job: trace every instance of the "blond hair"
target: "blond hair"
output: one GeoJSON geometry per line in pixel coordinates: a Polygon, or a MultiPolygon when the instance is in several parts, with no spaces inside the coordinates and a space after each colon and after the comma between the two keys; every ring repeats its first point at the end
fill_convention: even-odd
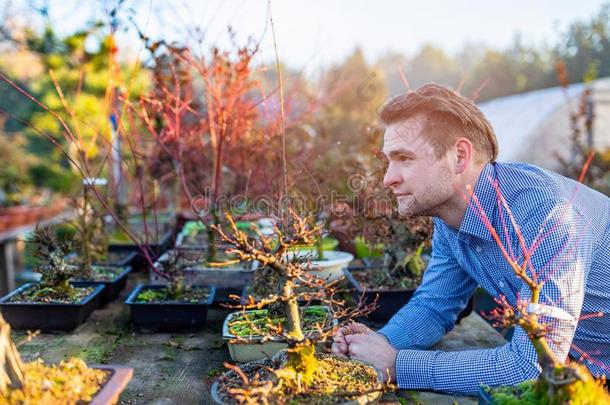
{"type": "Polygon", "coordinates": [[[394,97],[383,106],[380,113],[380,118],[385,125],[389,125],[409,119],[417,115],[423,115],[425,119],[424,128],[422,132],[432,144],[437,157],[443,156],[456,139],[462,136],[470,140],[483,159],[492,162],[497,158],[498,146],[495,133],[491,125],[479,108],[470,100],[450,88],[433,83],[429,83],[416,90],[394,97]]]}

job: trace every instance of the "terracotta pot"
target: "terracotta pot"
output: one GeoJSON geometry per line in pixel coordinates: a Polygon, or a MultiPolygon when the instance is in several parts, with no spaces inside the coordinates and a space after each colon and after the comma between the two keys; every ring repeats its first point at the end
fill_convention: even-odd
{"type": "Polygon", "coordinates": [[[92,365],[89,367],[93,368],[110,371],[112,374],[109,379],[96,394],[89,404],[92,405],[112,405],[118,403],[120,395],[131,379],[133,375],[133,368],[124,366],[112,365],[92,365]]]}

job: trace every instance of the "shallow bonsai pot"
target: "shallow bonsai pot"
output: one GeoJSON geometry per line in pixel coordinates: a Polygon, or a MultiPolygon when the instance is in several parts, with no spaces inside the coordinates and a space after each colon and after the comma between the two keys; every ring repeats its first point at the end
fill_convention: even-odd
{"type": "MultiPolygon", "coordinates": [[[[243,363],[272,357],[281,350],[288,348],[286,343],[279,341],[269,340],[262,342],[263,336],[249,336],[243,338],[249,340],[246,342],[230,342],[237,337],[229,331],[229,325],[235,316],[241,314],[241,312],[232,312],[226,317],[223,326],[223,338],[227,343],[229,349],[229,353],[232,360],[239,363],[243,363]]],[[[318,350],[322,350],[323,341],[316,345],[318,350]]],[[[244,311],[247,313],[252,311],[244,311]]],[[[337,322],[335,319],[333,323],[337,322]]]]}
{"type": "Polygon", "coordinates": [[[4,317],[14,330],[40,330],[44,332],[51,331],[67,331],[72,330],[84,322],[90,314],[92,312],[99,307],[100,297],[105,285],[100,285],[96,286],[93,292],[77,303],[26,303],[8,302],[12,297],[35,285],[35,283],[27,283],[9,294],[0,299],[0,308],[4,317]]]}
{"type": "Polygon", "coordinates": [[[130,308],[132,321],[139,330],[164,331],[168,331],[185,330],[198,328],[204,325],[207,318],[208,309],[213,301],[216,290],[214,286],[208,285],[193,285],[192,287],[208,288],[210,292],[206,300],[198,303],[178,302],[160,302],[146,303],[136,302],[136,297],[142,290],[149,289],[162,289],[167,286],[162,285],[140,284],[132,291],[125,302],[130,308]]]}
{"type": "MultiPolygon", "coordinates": [[[[337,403],[336,405],[359,405],[376,404],[382,395],[381,391],[363,394],[352,400],[337,403]]],[[[233,402],[229,403],[222,400],[220,397],[219,388],[220,390],[220,384],[218,380],[215,380],[211,387],[211,395],[215,403],[221,405],[236,405],[238,402],[233,402]]],[[[267,359],[261,359],[250,362],[250,364],[265,363],[267,359]]],[[[374,367],[369,364],[358,360],[352,359],[350,361],[366,364],[372,367],[374,367]]],[[[381,374],[377,370],[378,379],[378,383],[383,380],[381,374]]]]}
{"type": "Polygon", "coordinates": [[[111,374],[108,380],[95,395],[89,403],[89,405],[112,405],[118,403],[120,395],[131,379],[133,375],[133,368],[124,366],[114,365],[91,365],[88,367],[109,371],[111,374]]]}
{"type": "MultiPolygon", "coordinates": [[[[323,253],[324,259],[320,260],[311,260],[311,274],[326,280],[331,281],[337,280],[343,277],[343,271],[354,258],[354,256],[350,253],[339,251],[324,251],[323,253]]],[[[293,258],[295,255],[300,258],[306,260],[312,255],[311,251],[297,252],[289,252],[289,259],[293,258]]]]}
{"type": "MultiPolygon", "coordinates": [[[[385,323],[409,301],[417,289],[398,289],[394,290],[380,289],[367,289],[362,286],[352,273],[354,271],[371,270],[376,267],[360,266],[362,267],[351,267],[343,270],[345,276],[354,289],[352,296],[356,302],[362,298],[364,305],[373,304],[377,299],[377,308],[367,315],[368,319],[373,322],[385,323]]],[[[471,313],[474,305],[472,296],[463,311],[458,316],[456,323],[471,313]]]]}
{"type": "Polygon", "coordinates": [[[139,246],[131,242],[129,243],[110,243],[108,249],[109,252],[125,253],[126,252],[135,252],[135,257],[132,259],[131,264],[132,270],[136,272],[144,272],[148,267],[148,263],[144,254],[141,249],[145,249],[151,257],[158,257],[168,249],[169,249],[172,237],[172,231],[170,230],[159,236],[158,241],[155,242],[143,243],[139,246]]]}
{"type": "MultiPolygon", "coordinates": [[[[76,286],[89,286],[104,285],[105,287],[101,293],[99,305],[103,307],[117,298],[126,285],[129,272],[131,271],[131,267],[122,267],[123,270],[113,280],[107,281],[82,280],[74,281],[72,284],[76,286]]],[[[119,266],[102,265],[105,267],[117,267],[119,266]]]]}

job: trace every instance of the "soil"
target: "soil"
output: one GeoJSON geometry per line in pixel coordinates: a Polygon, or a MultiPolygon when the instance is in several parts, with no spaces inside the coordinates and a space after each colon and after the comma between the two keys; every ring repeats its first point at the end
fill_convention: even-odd
{"type": "Polygon", "coordinates": [[[44,364],[42,360],[37,360],[24,364],[24,388],[17,390],[10,390],[7,398],[0,397],[0,404],[75,404],[79,404],[91,401],[94,396],[109,379],[111,375],[110,371],[88,368],[85,362],[77,358],[72,358],[66,361],[62,361],[57,365],[49,366],[44,364]]]}
{"type": "Polygon", "coordinates": [[[95,287],[73,287],[68,295],[61,294],[49,288],[43,288],[39,285],[35,285],[12,297],[9,302],[14,303],[32,303],[75,304],[80,302],[92,293],[95,289],[95,287]]]}
{"type": "MultiPolygon", "coordinates": [[[[286,404],[329,405],[341,403],[351,400],[364,393],[371,392],[378,389],[378,373],[373,367],[349,359],[336,357],[331,355],[318,353],[316,356],[318,360],[318,364],[312,385],[306,389],[306,393],[296,393],[296,390],[274,388],[269,399],[269,403],[278,404],[286,404]]],[[[250,381],[258,377],[259,381],[275,380],[272,370],[277,368],[270,359],[265,359],[245,364],[240,367],[250,381]]],[[[235,371],[228,371],[219,381],[219,396],[222,401],[228,404],[238,404],[227,391],[232,388],[243,388],[243,383],[235,371]]]]}
{"type": "Polygon", "coordinates": [[[421,278],[414,279],[409,277],[393,278],[385,271],[381,268],[370,268],[372,269],[360,270],[352,270],[351,272],[354,277],[361,285],[364,289],[380,291],[387,290],[406,290],[415,289],[421,282],[421,278]]]}
{"type": "Polygon", "coordinates": [[[161,289],[149,289],[145,288],[135,297],[135,302],[142,303],[194,303],[205,302],[208,298],[211,291],[207,288],[192,287],[188,289],[185,289],[179,298],[171,297],[170,292],[167,288],[161,289]]]}

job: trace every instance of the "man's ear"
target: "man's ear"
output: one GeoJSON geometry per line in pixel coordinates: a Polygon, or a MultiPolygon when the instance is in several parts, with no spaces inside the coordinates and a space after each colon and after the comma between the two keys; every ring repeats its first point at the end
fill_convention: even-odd
{"type": "Polygon", "coordinates": [[[471,141],[466,138],[462,137],[457,139],[454,145],[455,151],[455,166],[456,174],[460,174],[464,172],[470,165],[472,161],[473,157],[473,145],[471,141]]]}

